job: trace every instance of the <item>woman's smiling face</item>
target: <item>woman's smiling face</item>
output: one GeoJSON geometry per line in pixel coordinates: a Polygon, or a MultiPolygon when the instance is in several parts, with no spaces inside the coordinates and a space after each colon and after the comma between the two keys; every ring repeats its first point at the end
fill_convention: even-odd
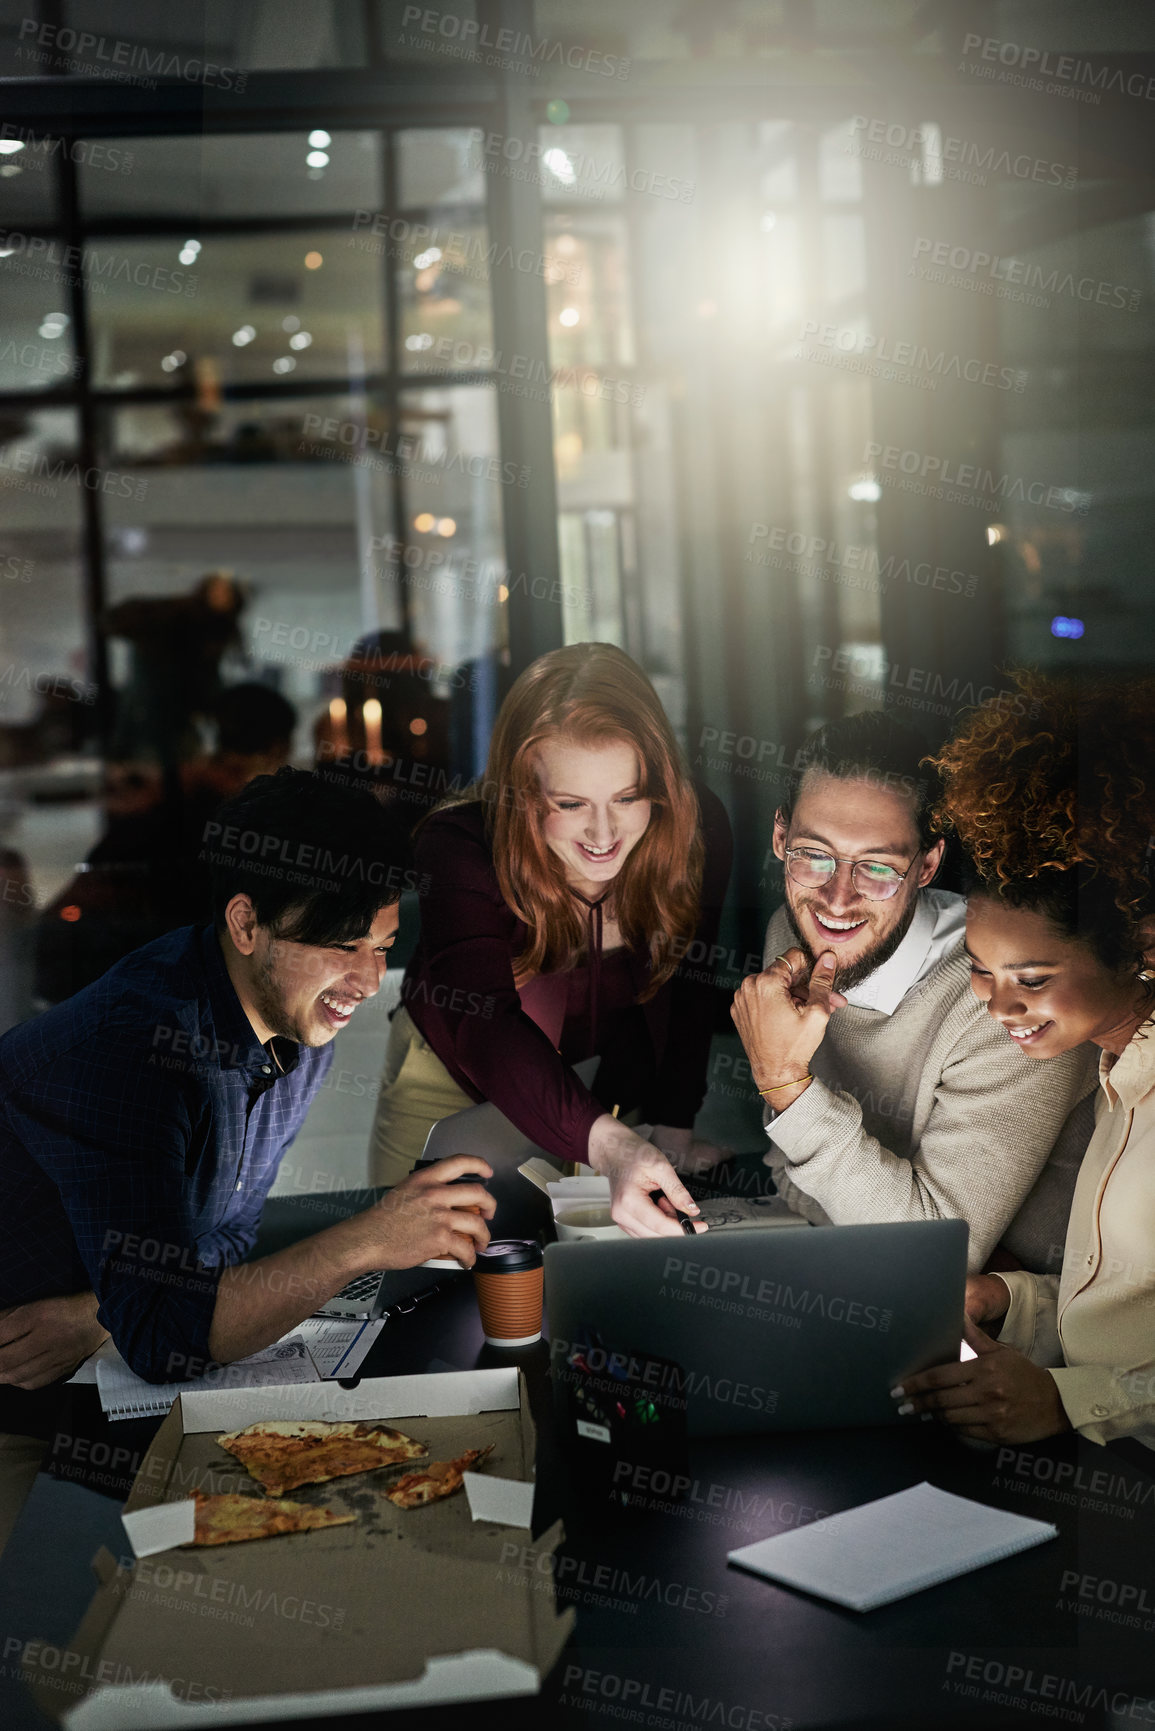
{"type": "Polygon", "coordinates": [[[1053,1058],[1089,1040],[1108,1051],[1121,1052],[1148,1010],[1134,968],[1116,972],[1102,964],[1088,944],[1065,935],[1047,916],[1035,911],[1010,907],[995,897],[976,893],[967,900],[966,947],[971,963],[971,988],[1017,1046],[1034,1058],[1053,1058]]]}
{"type": "Polygon", "coordinates": [[[536,752],[538,776],[547,807],[542,829],[549,848],[562,862],[568,883],[597,897],[620,871],[625,859],[650,824],[651,802],[639,794],[641,767],[636,750],[625,740],[590,746],[559,736],[542,742],[536,752]]]}

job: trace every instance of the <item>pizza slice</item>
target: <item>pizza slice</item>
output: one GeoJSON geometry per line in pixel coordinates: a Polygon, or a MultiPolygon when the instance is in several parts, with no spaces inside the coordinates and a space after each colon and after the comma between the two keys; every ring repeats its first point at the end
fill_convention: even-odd
{"type": "Polygon", "coordinates": [[[313,1529],[351,1523],[357,1518],[354,1514],[343,1514],[286,1500],[276,1500],[238,1494],[206,1495],[195,1491],[195,1535],[190,1545],[205,1546],[253,1540],[313,1529]]]}
{"type": "Polygon", "coordinates": [[[491,1444],[483,1449],[471,1449],[456,1460],[448,1462],[432,1462],[424,1469],[404,1474],[385,1488],[384,1495],[398,1507],[406,1509],[414,1508],[452,1495],[463,1487],[464,1473],[484,1461],[492,1452],[495,1445],[491,1444]]]}
{"type": "Polygon", "coordinates": [[[425,1459],[429,1453],[425,1446],[395,1429],[365,1422],[269,1421],[217,1437],[218,1445],[235,1456],[265,1491],[274,1497],[300,1486],[425,1459]]]}

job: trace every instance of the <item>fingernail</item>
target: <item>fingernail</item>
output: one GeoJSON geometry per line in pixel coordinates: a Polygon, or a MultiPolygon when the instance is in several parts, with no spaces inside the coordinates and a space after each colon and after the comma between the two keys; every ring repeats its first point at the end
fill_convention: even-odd
{"type": "Polygon", "coordinates": [[[912,1414],[915,1411],[913,1403],[908,1401],[900,1404],[897,1410],[900,1416],[904,1416],[912,1414]]]}
{"type": "Polygon", "coordinates": [[[891,1396],[898,1399],[904,1398],[905,1392],[905,1388],[900,1384],[894,1387],[889,1391],[891,1396]]]}

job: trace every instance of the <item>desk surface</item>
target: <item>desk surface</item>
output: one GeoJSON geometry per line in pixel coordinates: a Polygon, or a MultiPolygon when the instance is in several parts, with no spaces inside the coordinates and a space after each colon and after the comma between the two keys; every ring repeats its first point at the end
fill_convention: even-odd
{"type": "MultiPolygon", "coordinates": [[[[737,1727],[749,1731],[834,1725],[887,1728],[1053,1725],[1129,1729],[1155,1721],[1155,1470],[1070,1436],[1028,1449],[979,1452],[960,1445],[936,1425],[709,1440],[691,1444],[692,1489],[686,1501],[628,1513],[587,1506],[568,1477],[553,1426],[545,1344],[506,1355],[484,1346],[470,1282],[462,1279],[386,1325],[364,1368],[366,1374],[395,1374],[519,1362],[526,1372],[539,1433],[535,1531],[562,1517],[568,1532],[555,1564],[559,1603],[577,1607],[576,1632],[539,1697],[477,1707],[365,1716],[343,1722],[412,1731],[500,1724],[512,1731],[543,1726],[737,1727]],[[1058,1540],[862,1617],[727,1567],[726,1551],[804,1521],[893,1492],[921,1480],[1057,1524],[1058,1540]]],[[[100,1544],[122,1553],[118,1509],[154,1425],[147,1421],[106,1424],[92,1388],[63,1391],[48,1431],[50,1471],[42,1472],[0,1562],[0,1643],[41,1637],[67,1643],[92,1593],[89,1559],[100,1544]]],[[[47,1725],[0,1662],[0,1724],[11,1731],[47,1725]]],[[[10,1392],[0,1400],[0,1427],[15,1430],[10,1392]]]]}

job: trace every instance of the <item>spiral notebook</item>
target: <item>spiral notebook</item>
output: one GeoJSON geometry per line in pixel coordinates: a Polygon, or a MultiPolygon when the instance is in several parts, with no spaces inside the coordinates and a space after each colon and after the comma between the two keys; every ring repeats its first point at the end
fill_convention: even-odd
{"type": "Polygon", "coordinates": [[[111,1420],[164,1415],[181,1392],[209,1388],[256,1388],[322,1380],[302,1339],[296,1334],[250,1357],[214,1367],[213,1375],[163,1384],[150,1383],[137,1376],[115,1351],[97,1363],[96,1378],[102,1409],[111,1420]]]}
{"type": "Polygon", "coordinates": [[[867,1611],[1000,1560],[1057,1536],[1058,1530],[1053,1524],[1005,1512],[943,1491],[925,1482],[906,1490],[728,1553],[728,1561],[743,1569],[859,1611],[867,1611]]]}
{"type": "Polygon", "coordinates": [[[277,1342],[250,1357],[215,1367],[207,1377],[164,1384],[149,1384],[130,1369],[110,1341],[89,1362],[92,1374],[71,1379],[96,1382],[103,1411],[111,1420],[165,1415],[179,1393],[205,1388],[258,1388],[354,1376],[384,1325],[384,1321],[309,1318],[277,1342]]]}

